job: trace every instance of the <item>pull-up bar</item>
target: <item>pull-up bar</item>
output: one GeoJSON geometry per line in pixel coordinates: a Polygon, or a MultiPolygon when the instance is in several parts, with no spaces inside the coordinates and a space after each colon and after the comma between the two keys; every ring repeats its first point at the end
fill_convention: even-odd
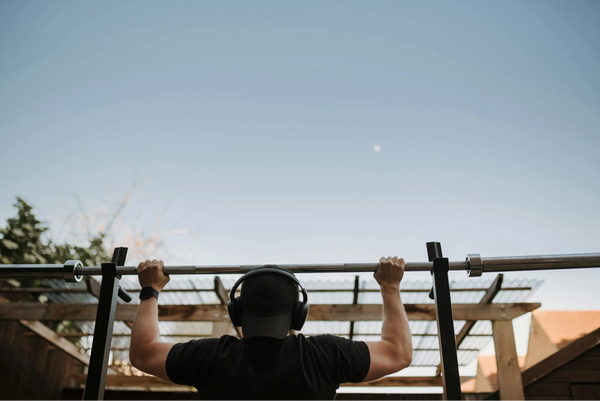
{"type": "MultiPolygon", "coordinates": [[[[478,254],[468,254],[465,261],[448,262],[449,270],[454,271],[465,270],[470,277],[477,277],[484,273],[581,268],[595,268],[600,267],[600,253],[588,253],[584,254],[575,254],[505,257],[482,257],[478,254]]],[[[62,278],[70,282],[80,282],[83,276],[102,275],[102,268],[98,266],[83,266],[81,262],[76,260],[69,260],[64,265],[56,264],[22,264],[0,265],[0,278],[62,278]]],[[[348,263],[344,264],[285,264],[277,265],[296,273],[350,273],[373,272],[378,268],[378,263],[348,263]]],[[[164,272],[169,275],[198,274],[242,274],[264,265],[219,265],[197,266],[164,266],[164,272]]],[[[414,271],[431,272],[433,268],[433,262],[408,262],[404,271],[414,271]]],[[[118,276],[129,275],[137,275],[137,266],[117,266],[116,271],[118,276]]]]}

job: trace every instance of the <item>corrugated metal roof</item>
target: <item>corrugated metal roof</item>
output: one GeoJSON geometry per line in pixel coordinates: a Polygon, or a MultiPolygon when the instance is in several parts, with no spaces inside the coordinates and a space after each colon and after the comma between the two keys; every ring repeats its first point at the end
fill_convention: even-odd
{"type": "MultiPolygon", "coordinates": [[[[214,276],[172,276],[167,289],[161,293],[161,304],[186,305],[209,304],[220,304],[221,302],[214,291],[214,276]]],[[[438,366],[440,359],[437,332],[437,323],[433,321],[410,321],[414,353],[412,367],[438,366]]],[[[344,280],[304,280],[303,285],[309,293],[309,304],[353,304],[355,280],[344,280]]],[[[199,337],[207,337],[212,334],[213,322],[169,322],[161,321],[159,324],[162,341],[183,342],[199,337]]],[[[477,321],[458,349],[458,359],[461,366],[467,365],[476,358],[479,350],[487,345],[491,339],[492,330],[490,321],[477,321]]],[[[494,280],[477,278],[465,280],[455,280],[450,283],[452,303],[478,303],[494,280]]],[[[501,290],[494,299],[495,303],[523,302],[537,289],[542,282],[537,280],[521,279],[504,280],[501,290]]],[[[404,280],[401,284],[402,301],[406,304],[434,304],[428,295],[431,285],[431,281],[412,281],[404,280]]],[[[308,321],[301,332],[306,335],[331,334],[350,337],[350,321],[308,321]]],[[[381,304],[382,301],[378,285],[374,279],[361,279],[359,283],[359,290],[357,300],[359,304],[381,304]]],[[[353,339],[367,341],[377,341],[380,337],[382,322],[372,321],[354,322],[353,339]]],[[[83,303],[97,303],[97,299],[92,295],[87,293],[46,293],[45,296],[52,302],[83,303]]],[[[112,352],[112,361],[128,361],[128,350],[130,338],[126,336],[113,336],[112,347],[117,349],[112,352]]],[[[123,288],[133,293],[133,304],[140,303],[136,292],[140,289],[137,277],[125,276],[121,282],[123,288]]],[[[66,283],[61,280],[44,280],[44,284],[52,288],[69,288],[86,289],[85,283],[66,283]]],[[[130,327],[124,322],[116,321],[113,334],[127,335],[131,333],[130,327]]],[[[94,322],[76,322],[83,333],[93,333],[94,322]]],[[[225,288],[229,291],[238,277],[225,276],[220,277],[225,288]]],[[[80,345],[85,349],[91,348],[92,336],[81,337],[80,345]]],[[[455,332],[459,333],[466,321],[454,321],[455,332]]]]}

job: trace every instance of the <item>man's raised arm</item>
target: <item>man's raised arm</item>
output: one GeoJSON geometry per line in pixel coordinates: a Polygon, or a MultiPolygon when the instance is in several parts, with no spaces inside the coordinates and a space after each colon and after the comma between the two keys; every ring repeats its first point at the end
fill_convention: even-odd
{"type": "MultiPolygon", "coordinates": [[[[170,381],[166,371],[166,360],[169,353],[174,344],[160,341],[158,319],[158,299],[151,295],[148,299],[140,300],[138,311],[134,319],[131,336],[130,353],[130,360],[133,366],[144,372],[154,375],[164,380],[170,381]]],[[[155,260],[151,261],[148,260],[139,264],[138,269],[138,276],[140,284],[142,288],[149,287],[159,292],[170,280],[169,276],[163,273],[164,262],[155,260]]]]}
{"type": "Polygon", "coordinates": [[[405,265],[404,259],[395,257],[380,258],[378,270],[373,274],[380,287],[383,300],[383,319],[381,341],[366,342],[369,349],[371,362],[369,371],[364,381],[371,381],[396,372],[409,366],[412,361],[412,348],[411,335],[407,316],[400,298],[400,283],[403,277],[405,265]]]}

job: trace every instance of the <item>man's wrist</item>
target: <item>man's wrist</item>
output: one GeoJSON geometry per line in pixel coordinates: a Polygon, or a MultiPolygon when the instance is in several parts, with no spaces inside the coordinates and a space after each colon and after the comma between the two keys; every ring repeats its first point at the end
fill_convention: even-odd
{"type": "Polygon", "coordinates": [[[154,298],[158,300],[160,291],[151,286],[146,286],[141,289],[140,294],[139,296],[140,300],[145,300],[149,299],[154,298]]]}
{"type": "Polygon", "coordinates": [[[398,282],[396,283],[386,283],[380,284],[380,289],[382,292],[387,291],[385,292],[389,291],[398,292],[400,287],[400,283],[398,282]]]}
{"type": "Polygon", "coordinates": [[[160,286],[162,285],[154,283],[152,284],[140,284],[142,288],[150,287],[160,292],[164,287],[164,285],[160,286]]]}

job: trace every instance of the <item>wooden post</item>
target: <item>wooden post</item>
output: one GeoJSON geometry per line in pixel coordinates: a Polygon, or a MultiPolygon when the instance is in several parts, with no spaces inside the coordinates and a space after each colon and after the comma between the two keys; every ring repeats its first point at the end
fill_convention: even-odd
{"type": "Polygon", "coordinates": [[[229,321],[215,321],[214,323],[213,321],[212,337],[214,338],[218,338],[224,335],[229,334],[230,334],[230,330],[231,324],[229,321]]]}
{"type": "MultiPolygon", "coordinates": [[[[217,321],[213,322],[212,337],[220,337],[231,332],[230,328],[231,322],[227,313],[227,321],[217,321]]],[[[217,275],[214,279],[214,290],[217,296],[220,300],[223,305],[227,305],[227,301],[229,300],[229,295],[223,285],[222,282],[217,275]]],[[[233,326],[233,328],[239,337],[242,337],[241,329],[233,326]]]]}
{"type": "Polygon", "coordinates": [[[512,321],[509,319],[504,321],[492,321],[493,333],[496,356],[498,385],[499,392],[501,400],[524,400],[524,392],[521,373],[518,360],[515,343],[512,321]]]}

